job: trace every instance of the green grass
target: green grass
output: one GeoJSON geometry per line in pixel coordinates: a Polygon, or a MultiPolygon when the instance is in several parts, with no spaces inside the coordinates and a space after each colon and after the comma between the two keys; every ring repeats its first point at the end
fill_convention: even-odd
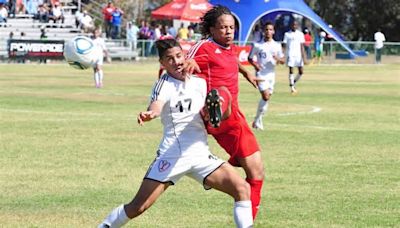
{"type": "MultiPolygon", "coordinates": [[[[136,114],[147,107],[148,98],[158,70],[158,63],[133,63],[105,65],[105,88],[94,89],[91,71],[79,71],[64,65],[0,65],[0,215],[1,227],[94,227],[117,205],[130,201],[137,190],[148,166],[154,157],[162,132],[159,120],[153,121],[140,128],[136,123],[136,114]]],[[[268,113],[264,120],[265,131],[255,131],[261,147],[266,171],[266,181],[263,191],[262,207],[255,223],[256,227],[400,227],[400,65],[314,66],[305,68],[305,75],[298,86],[299,96],[290,96],[287,84],[287,68],[278,67],[276,90],[271,101],[268,113]]],[[[230,197],[216,191],[204,191],[200,185],[187,177],[171,188],[143,215],[129,223],[128,227],[233,227],[232,209],[233,203],[230,197]]],[[[241,78],[240,104],[250,123],[253,117],[260,94],[241,78]]],[[[211,147],[214,153],[225,159],[226,155],[210,137],[211,147]]]]}

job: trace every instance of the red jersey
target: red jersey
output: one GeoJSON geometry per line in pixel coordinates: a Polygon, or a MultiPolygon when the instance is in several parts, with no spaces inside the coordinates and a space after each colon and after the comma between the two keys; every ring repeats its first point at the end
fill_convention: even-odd
{"type": "Polygon", "coordinates": [[[239,90],[238,81],[238,74],[239,70],[236,50],[236,46],[232,45],[228,47],[223,47],[216,43],[211,39],[209,39],[200,41],[191,48],[188,53],[187,57],[190,59],[194,59],[200,67],[201,73],[196,74],[205,79],[207,83],[207,90],[209,91],[214,88],[218,88],[224,85],[228,89],[232,96],[232,104],[238,107],[238,94],[239,90]]]}

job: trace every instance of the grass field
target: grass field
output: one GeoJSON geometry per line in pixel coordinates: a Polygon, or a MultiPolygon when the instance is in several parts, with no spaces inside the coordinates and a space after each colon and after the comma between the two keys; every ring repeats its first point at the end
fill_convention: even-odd
{"type": "MultiPolygon", "coordinates": [[[[155,120],[140,128],[135,121],[137,113],[146,108],[149,94],[156,77],[158,63],[142,63],[105,65],[105,88],[94,89],[91,71],[79,71],[64,65],[0,65],[0,227],[95,227],[115,206],[129,201],[136,192],[147,169],[154,156],[162,133],[160,121],[155,120]]],[[[278,67],[276,91],[272,99],[268,114],[264,119],[265,131],[255,131],[262,149],[266,173],[266,182],[263,192],[262,206],[255,224],[256,227],[400,227],[400,65],[354,65],[350,66],[314,66],[305,68],[305,75],[298,87],[300,92],[298,96],[290,96],[287,84],[287,76],[285,67],[278,67]]],[[[227,196],[216,191],[204,191],[200,185],[187,177],[169,189],[151,209],[131,223],[127,227],[233,227],[232,209],[233,201],[227,196]]],[[[240,104],[250,123],[254,115],[259,95],[245,80],[241,79],[240,104]]],[[[225,159],[226,155],[210,137],[211,147],[215,154],[225,159]]]]}

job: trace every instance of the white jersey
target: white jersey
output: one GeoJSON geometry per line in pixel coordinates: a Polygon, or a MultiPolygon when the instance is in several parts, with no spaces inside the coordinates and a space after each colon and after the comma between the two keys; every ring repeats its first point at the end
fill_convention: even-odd
{"type": "Polygon", "coordinates": [[[163,139],[161,141],[158,153],[162,155],[167,153],[172,156],[184,156],[184,153],[193,152],[204,152],[205,149],[208,150],[207,137],[207,133],[201,116],[199,111],[203,108],[207,89],[205,80],[194,76],[187,78],[185,82],[176,79],[165,73],[156,83],[153,89],[151,97],[151,102],[158,100],[165,102],[160,116],[164,129],[163,139]]]}
{"type": "Polygon", "coordinates": [[[204,185],[204,179],[221,166],[225,162],[212,154],[209,149],[207,141],[207,133],[199,111],[203,108],[206,95],[206,84],[205,80],[194,76],[187,78],[185,82],[176,79],[165,73],[155,85],[151,97],[151,102],[158,100],[165,102],[161,113],[161,121],[164,126],[164,134],[158,149],[156,158],[150,166],[145,176],[146,179],[150,179],[164,183],[168,182],[174,184],[182,177],[186,175],[196,180],[203,185],[205,189],[209,189],[209,186],[204,185]]]}
{"type": "Polygon", "coordinates": [[[385,37],[383,33],[381,32],[376,32],[374,35],[375,44],[375,48],[378,49],[379,49],[383,48],[384,44],[383,42],[385,41],[385,37]]]}
{"type": "Polygon", "coordinates": [[[254,43],[254,45],[251,51],[250,55],[251,57],[255,55],[257,56],[257,62],[261,69],[258,73],[262,75],[266,75],[267,74],[272,73],[275,71],[276,61],[273,56],[277,57],[278,58],[283,58],[284,56],[282,50],[282,48],[280,44],[273,40],[271,41],[260,43],[254,43]]]}
{"type": "Polygon", "coordinates": [[[94,39],[93,38],[93,42],[97,49],[98,47],[99,51],[100,49],[98,59],[96,63],[97,64],[102,65],[103,63],[104,55],[104,51],[108,50],[106,48],[105,40],[103,38],[99,37],[98,37],[94,39]]]}
{"type": "Polygon", "coordinates": [[[301,32],[297,30],[295,31],[289,31],[284,34],[283,44],[284,42],[286,45],[286,56],[289,58],[296,57],[300,57],[302,56],[301,49],[301,44],[303,44],[305,43],[304,34],[301,32]]]}

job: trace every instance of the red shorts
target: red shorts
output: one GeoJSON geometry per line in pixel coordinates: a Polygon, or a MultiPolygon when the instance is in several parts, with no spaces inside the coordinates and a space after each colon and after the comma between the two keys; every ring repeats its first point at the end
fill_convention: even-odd
{"type": "Polygon", "coordinates": [[[240,166],[238,162],[237,158],[243,158],[251,155],[260,150],[260,148],[254,135],[252,131],[248,125],[245,117],[237,107],[232,106],[232,111],[230,116],[225,120],[223,120],[218,128],[213,128],[211,125],[207,124],[207,129],[208,133],[214,137],[221,147],[223,147],[227,153],[231,156],[228,162],[235,166],[240,166]]]}

